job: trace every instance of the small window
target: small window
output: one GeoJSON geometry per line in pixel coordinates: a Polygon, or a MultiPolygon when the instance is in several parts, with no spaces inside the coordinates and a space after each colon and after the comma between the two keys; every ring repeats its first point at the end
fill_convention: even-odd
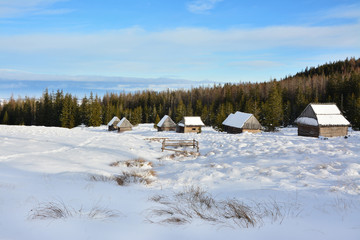
{"type": "Polygon", "coordinates": [[[192,128],[193,131],[197,130],[195,129],[197,128],[192,128]]]}

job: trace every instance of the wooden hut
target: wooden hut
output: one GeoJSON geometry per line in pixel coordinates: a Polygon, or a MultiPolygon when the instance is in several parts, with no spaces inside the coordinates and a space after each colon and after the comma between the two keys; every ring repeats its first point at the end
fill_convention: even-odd
{"type": "Polygon", "coordinates": [[[113,131],[118,129],[117,126],[117,125],[120,121],[120,119],[118,117],[114,116],[109,122],[107,125],[108,127],[108,131],[113,131]]]}
{"type": "Polygon", "coordinates": [[[201,131],[201,127],[205,125],[199,116],[185,116],[187,117],[183,117],[183,119],[177,124],[176,128],[176,132],[181,133],[186,133],[193,132],[200,133],[201,131]]]}
{"type": "Polygon", "coordinates": [[[118,128],[118,132],[131,131],[133,126],[132,125],[124,116],[117,125],[118,128]]]}
{"type": "Polygon", "coordinates": [[[167,115],[165,115],[159,122],[157,125],[158,132],[159,131],[175,131],[176,129],[176,125],[174,121],[167,115]]]}
{"type": "Polygon", "coordinates": [[[348,128],[350,124],[341,113],[336,104],[332,103],[319,104],[313,103],[309,104],[295,121],[298,126],[298,136],[306,136],[317,137],[321,136],[325,137],[346,136],[348,133],[348,128]]]}
{"type": "Polygon", "coordinates": [[[253,114],[241,112],[237,111],[237,112],[233,114],[231,113],[223,122],[224,130],[228,133],[238,133],[247,132],[256,133],[261,132],[261,130],[262,126],[253,114]]]}

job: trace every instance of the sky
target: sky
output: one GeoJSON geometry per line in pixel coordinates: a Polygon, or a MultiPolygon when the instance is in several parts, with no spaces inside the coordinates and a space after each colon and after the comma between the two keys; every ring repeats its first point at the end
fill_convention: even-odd
{"type": "Polygon", "coordinates": [[[275,0],[271,1],[263,0],[249,1],[237,0],[76,0],[0,0],[0,80],[15,81],[20,81],[45,79],[51,81],[93,81],[97,78],[99,82],[125,78],[135,90],[138,80],[151,83],[162,78],[161,85],[192,82],[196,83],[255,82],[263,82],[295,74],[305,68],[352,57],[360,58],[360,2],[356,0],[311,0],[295,1],[275,0]]]}

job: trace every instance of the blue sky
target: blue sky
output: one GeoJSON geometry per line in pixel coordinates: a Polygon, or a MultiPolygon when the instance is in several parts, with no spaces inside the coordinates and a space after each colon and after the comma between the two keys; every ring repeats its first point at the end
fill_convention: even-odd
{"type": "Polygon", "coordinates": [[[69,81],[82,76],[83,81],[89,75],[89,82],[96,76],[106,81],[107,77],[134,79],[134,87],[138,79],[152,81],[156,79],[168,79],[175,82],[180,79],[198,82],[261,82],[295,73],[309,66],[316,66],[330,61],[343,60],[347,57],[360,57],[360,4],[358,0],[275,1],[207,0],[43,0],[0,0],[0,79],[13,80],[61,79],[69,81]]]}

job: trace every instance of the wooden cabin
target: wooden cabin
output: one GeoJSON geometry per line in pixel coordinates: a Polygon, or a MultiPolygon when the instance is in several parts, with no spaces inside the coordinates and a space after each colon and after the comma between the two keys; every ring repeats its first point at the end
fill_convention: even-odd
{"type": "Polygon", "coordinates": [[[305,136],[318,137],[320,136],[327,137],[346,136],[348,133],[348,127],[351,125],[341,113],[336,104],[332,103],[326,103],[322,104],[316,103],[309,104],[295,121],[298,127],[298,136],[305,136]]]}
{"type": "Polygon", "coordinates": [[[159,122],[157,125],[158,132],[159,131],[175,131],[176,129],[176,123],[167,115],[165,115],[159,122]]]}
{"type": "Polygon", "coordinates": [[[237,111],[237,112],[233,114],[231,113],[223,122],[224,130],[228,133],[235,133],[233,134],[247,132],[256,133],[261,132],[261,130],[262,126],[253,114],[241,112],[237,111]]]}
{"type": "Polygon", "coordinates": [[[176,128],[176,132],[181,133],[187,133],[191,132],[200,133],[201,131],[201,127],[205,125],[199,116],[185,116],[187,117],[183,117],[183,119],[177,124],[176,128]]]}
{"type": "Polygon", "coordinates": [[[117,125],[118,128],[118,132],[131,131],[133,126],[132,125],[124,116],[117,125]]]}
{"type": "Polygon", "coordinates": [[[118,117],[114,116],[109,122],[107,125],[108,127],[108,131],[113,131],[118,129],[117,126],[117,125],[120,121],[120,119],[118,117]]]}

